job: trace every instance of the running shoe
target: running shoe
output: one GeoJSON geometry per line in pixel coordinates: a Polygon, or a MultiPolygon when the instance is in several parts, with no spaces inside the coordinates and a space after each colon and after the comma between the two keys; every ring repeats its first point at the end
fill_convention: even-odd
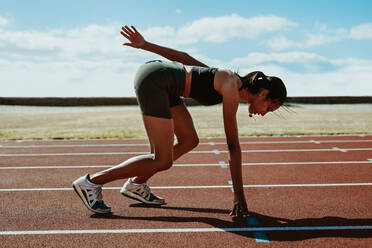
{"type": "Polygon", "coordinates": [[[132,199],[137,200],[146,204],[158,205],[162,205],[165,204],[165,200],[162,198],[157,196],[153,193],[152,192],[150,188],[146,183],[140,184],[134,184],[131,178],[130,177],[126,183],[125,183],[120,191],[122,195],[132,199]]]}
{"type": "Polygon", "coordinates": [[[75,191],[88,209],[96,213],[108,213],[112,210],[109,206],[105,205],[102,199],[102,189],[101,185],[94,184],[89,181],[89,174],[86,174],[86,175],[79,178],[72,183],[72,185],[75,191]]]}

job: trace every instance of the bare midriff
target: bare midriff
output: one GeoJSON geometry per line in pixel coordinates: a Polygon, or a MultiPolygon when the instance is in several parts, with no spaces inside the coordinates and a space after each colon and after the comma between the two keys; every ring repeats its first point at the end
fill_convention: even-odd
{"type": "Polygon", "coordinates": [[[185,71],[185,89],[183,93],[183,97],[189,97],[191,88],[192,72],[191,70],[192,66],[184,65],[185,71]]]}

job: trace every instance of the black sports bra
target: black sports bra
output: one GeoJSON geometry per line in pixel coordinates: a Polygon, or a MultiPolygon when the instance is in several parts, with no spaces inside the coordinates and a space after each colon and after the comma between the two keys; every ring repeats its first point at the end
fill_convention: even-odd
{"type": "Polygon", "coordinates": [[[189,97],[194,99],[203,105],[214,105],[222,102],[223,98],[214,88],[214,76],[217,68],[209,68],[205,67],[193,66],[191,69],[192,73],[191,86],[189,97]]]}

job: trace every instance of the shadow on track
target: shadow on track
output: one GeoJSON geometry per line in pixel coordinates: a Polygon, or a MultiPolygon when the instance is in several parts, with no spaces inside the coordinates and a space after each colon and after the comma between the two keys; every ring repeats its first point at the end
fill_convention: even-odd
{"type": "MultiPolygon", "coordinates": [[[[154,216],[145,217],[125,216],[121,216],[113,214],[93,214],[91,218],[113,219],[151,221],[168,222],[186,222],[195,222],[204,223],[216,228],[226,229],[227,228],[254,227],[331,227],[354,226],[372,226],[372,219],[350,219],[339,217],[328,216],[321,218],[289,219],[263,215],[258,213],[250,212],[250,216],[258,219],[259,225],[248,225],[244,219],[240,219],[232,221],[228,221],[216,218],[210,217],[154,216]]],[[[357,229],[355,230],[302,230],[264,231],[268,237],[269,240],[276,241],[297,241],[322,237],[337,237],[360,238],[372,238],[372,229],[357,229]]],[[[182,207],[160,206],[151,206],[140,203],[130,205],[130,207],[143,208],[154,208],[158,209],[183,211],[190,212],[208,213],[215,214],[229,214],[230,211],[225,209],[199,208],[182,207]]],[[[243,232],[231,232],[233,233],[242,236],[253,238],[253,232],[249,231],[245,231],[243,232]]]]}

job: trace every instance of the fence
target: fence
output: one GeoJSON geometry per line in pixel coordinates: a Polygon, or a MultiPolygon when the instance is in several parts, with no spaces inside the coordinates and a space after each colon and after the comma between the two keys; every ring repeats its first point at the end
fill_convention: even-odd
{"type": "MultiPolygon", "coordinates": [[[[125,105],[137,105],[137,102],[136,98],[132,97],[115,98],[105,97],[79,98],[62,98],[56,97],[38,98],[16,97],[0,97],[0,105],[18,105],[41,106],[92,106],[125,105]]],[[[287,97],[286,103],[314,104],[337,104],[372,103],[372,96],[363,96],[359,97],[351,96],[324,96],[320,97],[287,97]]],[[[200,105],[199,103],[192,99],[185,99],[186,105],[193,106],[200,105]]]]}

